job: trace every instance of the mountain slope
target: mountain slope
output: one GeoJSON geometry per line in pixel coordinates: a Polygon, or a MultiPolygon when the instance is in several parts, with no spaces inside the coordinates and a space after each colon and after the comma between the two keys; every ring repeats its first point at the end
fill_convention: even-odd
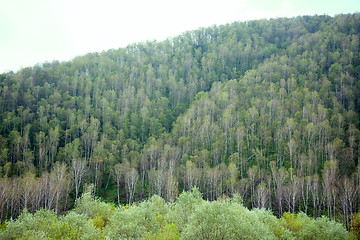
{"type": "Polygon", "coordinates": [[[1,168],[1,219],[17,214],[26,206],[31,212],[43,207],[59,211],[67,208],[79,195],[85,182],[94,184],[96,193],[110,200],[133,202],[155,193],[171,201],[183,189],[189,190],[197,185],[207,199],[216,199],[225,194],[229,196],[240,192],[248,207],[271,207],[279,216],[285,211],[304,211],[317,216],[326,213],[331,217],[341,215],[348,223],[350,215],[358,209],[358,191],[359,127],[360,61],[359,48],[360,14],[335,16],[308,16],[293,18],[240,22],[191,31],[159,43],[153,42],[134,44],[125,48],[80,56],[69,62],[55,62],[24,69],[16,73],[5,73],[0,76],[1,108],[0,164],[1,168]]]}

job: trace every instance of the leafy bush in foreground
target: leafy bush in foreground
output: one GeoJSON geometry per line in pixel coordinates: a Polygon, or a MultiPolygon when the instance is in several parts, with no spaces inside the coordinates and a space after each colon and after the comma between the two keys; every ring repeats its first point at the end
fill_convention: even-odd
{"type": "Polygon", "coordinates": [[[64,216],[57,217],[53,210],[39,210],[34,215],[24,210],[17,220],[12,220],[8,222],[6,228],[0,232],[0,239],[93,239],[91,240],[101,239],[101,231],[95,228],[93,224],[82,214],[78,214],[74,212],[71,212],[64,216]]]}
{"type": "Polygon", "coordinates": [[[296,214],[286,213],[279,220],[270,210],[260,209],[250,210],[243,206],[238,196],[231,199],[212,201],[204,201],[198,189],[193,189],[192,192],[183,192],[175,202],[169,203],[160,197],[154,196],[147,200],[138,204],[122,206],[116,208],[92,196],[91,191],[85,192],[82,197],[78,200],[74,209],[63,216],[57,216],[53,210],[40,210],[33,214],[25,210],[17,220],[11,220],[2,226],[0,233],[0,239],[175,239],[290,239],[346,239],[348,234],[344,226],[325,217],[314,219],[303,213],[296,214]]]}

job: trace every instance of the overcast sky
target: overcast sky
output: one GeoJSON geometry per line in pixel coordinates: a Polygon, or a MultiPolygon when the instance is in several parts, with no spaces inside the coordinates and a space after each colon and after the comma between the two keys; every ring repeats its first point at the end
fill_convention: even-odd
{"type": "Polygon", "coordinates": [[[360,11],[360,0],[344,0],[340,1],[328,0],[223,0],[216,1],[208,0],[184,0],[180,1],[162,0],[68,0],[0,0],[0,73],[11,70],[16,71],[24,67],[30,66],[47,61],[60,60],[70,60],[76,56],[85,54],[89,52],[101,51],[113,48],[125,47],[129,44],[149,40],[161,41],[169,37],[178,35],[185,31],[213,25],[217,25],[239,21],[280,17],[290,17],[302,15],[327,14],[331,16],[341,13],[352,13],[360,11]]]}

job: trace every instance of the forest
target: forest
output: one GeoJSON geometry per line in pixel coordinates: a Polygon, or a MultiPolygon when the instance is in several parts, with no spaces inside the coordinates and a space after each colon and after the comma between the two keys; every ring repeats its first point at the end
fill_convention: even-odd
{"type": "Polygon", "coordinates": [[[15,239],[14,229],[20,229],[29,238],[61,238],[69,233],[76,240],[78,235],[85,238],[168,239],[238,239],[241,234],[257,232],[258,236],[250,235],[243,239],[255,239],[264,235],[281,239],[314,239],[310,234],[331,234],[326,236],[316,235],[316,239],[345,239],[350,231],[355,239],[360,222],[360,130],[360,13],[334,16],[321,15],[240,22],[192,30],[160,42],[150,41],[77,57],[70,61],[45,63],[0,75],[0,223],[0,237],[15,239]],[[38,221],[51,221],[47,229],[35,230],[38,221]],[[206,229],[217,221],[223,225],[223,229],[206,229]],[[240,230],[235,224],[244,221],[248,223],[240,230]],[[217,235],[205,235],[207,230],[213,230],[217,235]]]}

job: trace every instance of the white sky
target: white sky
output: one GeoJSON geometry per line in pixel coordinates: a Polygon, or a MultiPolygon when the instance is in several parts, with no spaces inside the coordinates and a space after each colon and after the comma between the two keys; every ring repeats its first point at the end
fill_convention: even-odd
{"type": "Polygon", "coordinates": [[[208,0],[184,0],[180,1],[164,0],[45,0],[0,0],[0,73],[11,70],[16,71],[24,67],[30,66],[47,61],[60,60],[58,61],[69,60],[76,56],[96,51],[101,51],[113,48],[125,47],[129,44],[149,40],[155,40],[160,41],[179,34],[185,31],[209,26],[247,20],[281,17],[290,17],[302,15],[327,14],[332,16],[339,13],[349,13],[360,12],[360,0],[344,0],[340,1],[328,0],[225,0],[218,1],[208,0]]]}

